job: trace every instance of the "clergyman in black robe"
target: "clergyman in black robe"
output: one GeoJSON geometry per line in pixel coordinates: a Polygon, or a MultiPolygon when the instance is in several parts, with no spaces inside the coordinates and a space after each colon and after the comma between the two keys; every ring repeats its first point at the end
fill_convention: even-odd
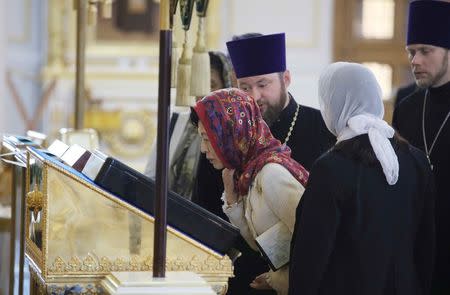
{"type": "Polygon", "coordinates": [[[432,294],[450,294],[450,188],[448,184],[450,177],[450,60],[450,3],[441,1],[415,1],[410,4],[410,8],[407,41],[407,52],[414,77],[419,90],[405,98],[394,110],[393,123],[394,128],[407,140],[413,145],[428,154],[430,165],[432,165],[435,179],[437,195],[436,200],[436,262],[432,294]]]}

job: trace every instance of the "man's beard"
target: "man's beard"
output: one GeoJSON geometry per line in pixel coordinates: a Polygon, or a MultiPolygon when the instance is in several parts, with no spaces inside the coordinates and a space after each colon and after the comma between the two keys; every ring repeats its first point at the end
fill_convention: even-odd
{"type": "Polygon", "coordinates": [[[428,78],[430,79],[420,80],[416,80],[416,82],[417,86],[423,89],[427,88],[432,87],[438,83],[446,74],[448,70],[448,59],[447,55],[448,51],[447,52],[443,57],[442,66],[439,72],[433,77],[428,78]]]}
{"type": "Polygon", "coordinates": [[[275,105],[267,105],[266,108],[265,112],[262,114],[264,119],[268,126],[270,126],[278,119],[286,104],[286,102],[288,98],[288,95],[284,84],[283,82],[280,93],[280,98],[277,104],[275,105]]]}

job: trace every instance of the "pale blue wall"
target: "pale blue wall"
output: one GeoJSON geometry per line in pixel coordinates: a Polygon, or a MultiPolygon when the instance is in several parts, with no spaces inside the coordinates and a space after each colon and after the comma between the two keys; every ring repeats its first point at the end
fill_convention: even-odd
{"type": "MultiPolygon", "coordinates": [[[[27,115],[30,120],[33,116],[41,96],[41,85],[40,76],[41,68],[45,63],[46,56],[45,51],[47,39],[46,0],[15,0],[13,1],[5,1],[6,25],[7,30],[5,39],[6,43],[6,51],[5,70],[11,72],[14,84],[16,85],[20,98],[25,106],[27,115]]],[[[10,133],[19,133],[23,134],[26,130],[24,121],[18,110],[17,106],[12,98],[10,90],[6,87],[3,102],[3,113],[2,131],[10,133]]],[[[37,128],[39,131],[39,124],[37,128]]]]}

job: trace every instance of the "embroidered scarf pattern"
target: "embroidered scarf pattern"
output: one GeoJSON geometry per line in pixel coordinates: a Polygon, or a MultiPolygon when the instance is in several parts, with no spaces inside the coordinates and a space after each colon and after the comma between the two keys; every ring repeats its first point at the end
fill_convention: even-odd
{"type": "Polygon", "coordinates": [[[214,150],[226,168],[235,169],[235,188],[240,195],[246,195],[251,184],[259,171],[268,163],[277,163],[285,167],[304,187],[309,175],[305,168],[290,157],[291,149],[273,137],[268,126],[262,118],[259,108],[253,99],[241,90],[233,88],[216,90],[196,103],[194,109],[203,125],[214,150]]]}

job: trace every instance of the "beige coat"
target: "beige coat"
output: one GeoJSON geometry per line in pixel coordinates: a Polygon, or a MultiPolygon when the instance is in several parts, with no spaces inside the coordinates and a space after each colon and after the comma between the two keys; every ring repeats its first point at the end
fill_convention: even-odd
{"type": "MultiPolygon", "coordinates": [[[[239,228],[242,236],[254,250],[258,250],[254,239],[280,221],[282,221],[288,228],[292,235],[294,229],[296,208],[304,191],[304,187],[298,182],[286,168],[279,164],[273,163],[269,163],[264,166],[256,176],[249,190],[248,195],[244,196],[241,202],[229,206],[225,204],[223,208],[224,213],[229,217],[231,223],[239,228]]],[[[267,281],[279,295],[287,294],[288,290],[288,280],[289,270],[288,265],[275,272],[269,271],[267,281]]]]}

